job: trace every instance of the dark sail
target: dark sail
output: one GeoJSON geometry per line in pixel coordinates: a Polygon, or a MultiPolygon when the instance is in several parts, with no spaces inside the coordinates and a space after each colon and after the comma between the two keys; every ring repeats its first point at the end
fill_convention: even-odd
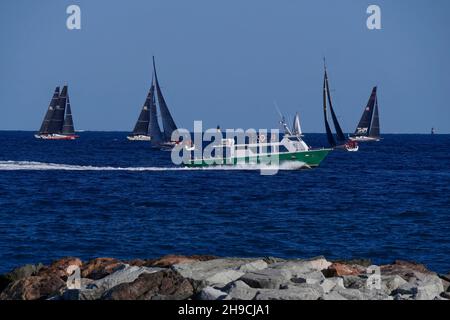
{"type": "Polygon", "coordinates": [[[375,96],[375,104],[373,113],[372,122],[370,126],[369,136],[373,138],[379,138],[380,136],[380,131],[379,116],[378,103],[377,96],[375,96]]]}
{"type": "Polygon", "coordinates": [[[153,97],[153,91],[152,93],[153,84],[151,89],[150,89],[145,102],[138,119],[134,128],[133,133],[135,135],[147,135],[149,130],[149,115],[150,111],[149,110],[152,103],[153,97]]]}
{"type": "Polygon", "coordinates": [[[69,97],[68,92],[67,94],[66,113],[63,127],[62,132],[62,134],[68,135],[72,135],[75,134],[71,109],[69,97]]]}
{"type": "Polygon", "coordinates": [[[333,108],[331,98],[329,87],[327,71],[325,69],[325,80],[326,92],[328,99],[329,106],[331,113],[333,122],[336,132],[337,136],[337,140],[340,142],[345,142],[346,138],[341,128],[336,115],[333,108]]]}
{"type": "Polygon", "coordinates": [[[148,134],[149,134],[151,138],[151,142],[153,145],[157,145],[163,141],[163,139],[162,135],[158,121],[157,114],[156,101],[154,93],[155,89],[155,86],[152,82],[152,88],[151,86],[150,92],[152,97],[150,105],[149,116],[149,121],[148,134]]]}
{"type": "Polygon", "coordinates": [[[60,134],[62,131],[62,126],[63,128],[65,109],[66,105],[67,93],[67,86],[64,86],[59,96],[58,102],[54,110],[52,118],[51,118],[48,130],[48,133],[53,134],[60,134]]]}
{"type": "Polygon", "coordinates": [[[177,127],[171,115],[164,98],[161,91],[157,76],[154,56],[153,59],[153,64],[156,88],[158,99],[161,114],[163,129],[163,136],[164,142],[170,142],[173,131],[177,130],[177,127]]]}
{"type": "Polygon", "coordinates": [[[45,116],[39,131],[39,134],[47,134],[48,132],[49,127],[51,119],[52,119],[55,108],[58,103],[60,90],[60,86],[56,87],[52,98],[45,116]]]}
{"type": "Polygon", "coordinates": [[[356,130],[355,131],[354,135],[357,136],[367,136],[369,135],[372,118],[374,109],[374,106],[376,101],[377,87],[374,87],[366,107],[361,118],[356,130]]]}
{"type": "Polygon", "coordinates": [[[326,78],[324,78],[323,91],[323,104],[324,118],[326,131],[327,137],[329,144],[331,147],[335,147],[336,146],[336,142],[334,138],[330,127],[327,118],[327,99],[326,94],[327,96],[326,83],[326,78]]]}

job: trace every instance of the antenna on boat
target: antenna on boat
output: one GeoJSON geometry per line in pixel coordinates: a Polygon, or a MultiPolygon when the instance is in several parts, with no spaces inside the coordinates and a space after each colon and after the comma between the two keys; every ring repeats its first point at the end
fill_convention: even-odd
{"type": "Polygon", "coordinates": [[[278,106],[276,101],[274,101],[274,105],[276,109],[279,114],[281,119],[279,123],[283,126],[284,129],[286,134],[291,135],[292,135],[292,133],[286,122],[285,118],[282,114],[278,106]]]}
{"type": "Polygon", "coordinates": [[[274,101],[274,105],[276,109],[276,110],[278,113],[281,119],[285,118],[284,117],[281,112],[275,99],[274,101]]]}

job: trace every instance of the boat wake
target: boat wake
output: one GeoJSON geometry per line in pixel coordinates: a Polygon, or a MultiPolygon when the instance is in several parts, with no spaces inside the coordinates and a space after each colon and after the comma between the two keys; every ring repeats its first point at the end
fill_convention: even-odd
{"type": "Polygon", "coordinates": [[[56,170],[67,171],[189,171],[220,170],[298,170],[309,167],[305,163],[296,161],[282,163],[277,167],[259,164],[242,164],[234,166],[214,166],[202,168],[172,167],[121,167],[105,166],[75,165],[50,163],[26,161],[0,161],[0,171],[17,171],[21,170],[28,171],[56,170]]]}

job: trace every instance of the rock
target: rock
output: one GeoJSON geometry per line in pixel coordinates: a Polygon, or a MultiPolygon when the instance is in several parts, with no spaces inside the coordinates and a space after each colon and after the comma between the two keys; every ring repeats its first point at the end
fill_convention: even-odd
{"type": "Polygon", "coordinates": [[[0,294],[0,300],[31,300],[46,299],[54,295],[59,295],[66,286],[66,283],[56,274],[47,274],[43,275],[26,277],[9,284],[7,288],[0,294]]]}
{"type": "Polygon", "coordinates": [[[124,283],[116,286],[109,290],[103,295],[102,299],[109,300],[159,300],[163,299],[172,300],[181,300],[189,298],[193,295],[193,288],[189,281],[170,269],[166,269],[152,273],[142,273],[137,279],[130,283],[124,283]]]}
{"type": "Polygon", "coordinates": [[[335,278],[327,278],[323,280],[320,284],[320,285],[326,294],[330,293],[335,287],[344,288],[344,283],[343,279],[338,277],[333,277],[335,278]]]}
{"type": "Polygon", "coordinates": [[[268,269],[252,272],[247,273],[238,279],[244,282],[248,285],[253,288],[275,289],[279,289],[282,284],[289,282],[291,278],[291,274],[289,271],[282,269],[276,269],[268,268],[268,269]]]}
{"type": "Polygon", "coordinates": [[[290,280],[294,283],[299,283],[316,284],[320,284],[325,278],[322,272],[318,271],[314,271],[312,272],[306,273],[293,278],[290,280]]]}
{"type": "Polygon", "coordinates": [[[446,292],[450,292],[450,274],[446,274],[448,275],[439,275],[439,276],[442,281],[444,287],[444,291],[446,292]]]}
{"type": "Polygon", "coordinates": [[[269,265],[276,263],[285,262],[286,260],[281,258],[273,257],[264,257],[263,260],[269,265]]]}
{"type": "Polygon", "coordinates": [[[28,264],[14,269],[10,272],[2,275],[0,275],[0,293],[11,283],[21,279],[36,275],[44,266],[41,264],[34,265],[30,264],[28,264]]]}
{"type": "Polygon", "coordinates": [[[151,266],[160,267],[169,267],[176,264],[183,264],[195,262],[200,261],[207,261],[212,260],[217,258],[215,256],[205,255],[182,256],[178,255],[168,255],[154,261],[151,266]]]}
{"type": "Polygon", "coordinates": [[[272,264],[269,268],[276,269],[280,269],[288,271],[291,273],[292,277],[297,277],[302,275],[308,273],[316,271],[321,271],[328,268],[332,264],[322,257],[315,258],[306,260],[292,260],[284,262],[276,263],[272,264]]]}
{"type": "Polygon", "coordinates": [[[254,261],[254,259],[219,259],[204,261],[200,261],[189,263],[185,263],[173,265],[171,268],[185,278],[197,281],[204,281],[207,285],[214,286],[223,286],[239,278],[244,275],[244,272],[238,271],[239,267],[254,261]]]}
{"type": "Polygon", "coordinates": [[[81,271],[81,275],[83,278],[87,278],[91,279],[96,280],[103,278],[113,273],[118,269],[124,266],[124,263],[116,259],[110,258],[97,258],[90,261],[82,267],[81,271]]]}
{"type": "Polygon", "coordinates": [[[444,292],[444,288],[441,280],[438,276],[432,275],[428,275],[422,279],[417,282],[417,289],[416,300],[432,300],[435,298],[440,296],[440,294],[444,292]]]}
{"type": "Polygon", "coordinates": [[[268,266],[268,264],[263,260],[257,260],[241,265],[235,270],[246,273],[249,272],[262,270],[267,268],[268,266]]]}
{"type": "Polygon", "coordinates": [[[167,255],[157,260],[152,263],[152,266],[165,267],[169,267],[175,264],[190,263],[198,261],[197,259],[190,258],[190,257],[174,255],[167,255]]]}
{"type": "Polygon", "coordinates": [[[343,297],[347,300],[365,300],[364,297],[363,293],[357,289],[353,289],[341,288],[340,287],[330,291],[333,293],[337,293],[343,297]]]}
{"type": "Polygon", "coordinates": [[[234,282],[229,284],[225,287],[223,289],[228,295],[231,300],[253,300],[253,299],[256,295],[258,293],[258,289],[252,288],[249,286],[244,282],[240,280],[238,280],[234,282]]]}
{"type": "Polygon", "coordinates": [[[155,268],[141,267],[125,265],[121,265],[118,270],[105,277],[98,280],[88,282],[82,278],[82,287],[79,291],[79,295],[78,296],[79,300],[95,300],[99,299],[106,291],[113,288],[118,285],[125,283],[129,283],[135,281],[141,274],[146,273],[153,273],[162,270],[161,268],[155,268]]]}
{"type": "Polygon", "coordinates": [[[440,294],[441,297],[448,300],[450,299],[450,292],[444,292],[440,294]]]}
{"type": "Polygon", "coordinates": [[[38,275],[41,276],[47,275],[51,276],[55,275],[62,279],[66,279],[69,274],[67,273],[69,266],[76,266],[80,268],[81,268],[82,264],[82,262],[79,258],[73,257],[67,257],[55,261],[48,267],[44,267],[39,270],[38,275]]]}
{"type": "Polygon", "coordinates": [[[336,260],[332,262],[341,264],[350,265],[356,265],[361,266],[365,268],[367,268],[372,265],[372,261],[369,259],[352,259],[348,260],[336,260]]]}
{"type": "Polygon", "coordinates": [[[383,291],[388,294],[390,295],[392,292],[396,290],[401,286],[407,283],[403,278],[397,275],[392,275],[394,276],[381,276],[382,286],[383,291]]]}
{"type": "Polygon", "coordinates": [[[289,286],[285,289],[281,290],[267,289],[260,289],[256,295],[255,300],[318,300],[323,294],[323,289],[318,285],[301,284],[293,286],[289,286]]]}
{"type": "Polygon", "coordinates": [[[411,278],[409,282],[399,286],[397,289],[393,290],[392,295],[405,295],[412,296],[416,300],[432,300],[440,295],[444,290],[442,282],[438,276],[432,274],[428,274],[424,275],[419,273],[418,272],[419,278],[411,278]]]}
{"type": "Polygon", "coordinates": [[[384,265],[380,267],[382,275],[398,275],[408,282],[410,278],[417,277],[418,274],[436,274],[430,271],[422,264],[411,262],[404,261],[400,260],[396,260],[393,264],[389,265],[384,265]]]}
{"type": "Polygon", "coordinates": [[[345,288],[354,289],[358,289],[358,290],[367,288],[367,277],[350,275],[348,275],[342,277],[344,286],[345,288]]]}
{"type": "Polygon", "coordinates": [[[227,293],[219,290],[215,288],[209,286],[207,287],[206,287],[200,292],[199,297],[200,300],[229,300],[227,293]]]}
{"type": "Polygon", "coordinates": [[[324,275],[328,278],[329,277],[340,277],[344,276],[353,275],[357,276],[361,274],[365,273],[366,269],[364,267],[357,265],[351,265],[339,263],[333,263],[325,270],[323,270],[324,275]]]}
{"type": "Polygon", "coordinates": [[[330,291],[332,292],[326,293],[319,299],[324,300],[347,300],[346,298],[341,295],[338,292],[334,291],[330,291]]]}

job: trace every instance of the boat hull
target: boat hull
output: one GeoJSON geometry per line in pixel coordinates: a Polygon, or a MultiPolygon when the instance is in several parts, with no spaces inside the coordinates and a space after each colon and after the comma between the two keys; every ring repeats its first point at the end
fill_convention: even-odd
{"type": "Polygon", "coordinates": [[[363,136],[356,136],[352,137],[350,137],[348,138],[352,141],[363,142],[376,142],[380,141],[380,138],[369,137],[363,136]]]}
{"type": "Polygon", "coordinates": [[[80,137],[77,135],[70,135],[54,134],[50,134],[44,135],[46,134],[40,135],[41,134],[36,134],[35,137],[36,139],[49,140],[75,140],[80,137]]]}
{"type": "MultiPolygon", "coordinates": [[[[222,159],[218,160],[214,159],[190,160],[192,161],[185,165],[188,167],[203,167],[216,166],[229,165],[229,166],[245,164],[263,164],[267,163],[277,155],[256,155],[258,156],[246,157],[236,157],[229,159],[222,159]]],[[[332,149],[319,149],[317,150],[301,151],[297,152],[283,153],[278,154],[278,160],[280,164],[284,162],[294,161],[301,162],[305,163],[305,168],[309,168],[318,167],[332,149]]]]}
{"type": "Polygon", "coordinates": [[[136,136],[131,135],[126,138],[130,141],[151,141],[151,137],[147,135],[134,135],[136,136]]]}

